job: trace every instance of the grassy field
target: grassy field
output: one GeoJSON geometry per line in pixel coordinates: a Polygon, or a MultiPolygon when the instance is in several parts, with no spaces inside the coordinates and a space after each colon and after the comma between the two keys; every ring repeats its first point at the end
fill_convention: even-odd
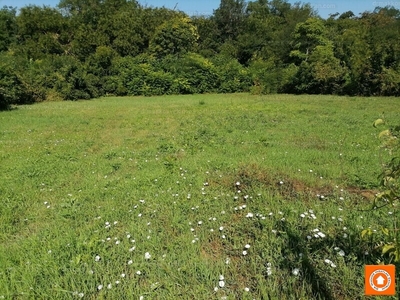
{"type": "Polygon", "coordinates": [[[364,265],[391,261],[376,246],[382,239],[381,226],[392,226],[392,219],[400,216],[394,207],[367,212],[378,187],[377,176],[389,154],[379,150],[378,131],[371,124],[384,113],[386,120],[399,122],[400,102],[395,98],[361,98],[349,97],[233,94],[123,98],[105,98],[88,101],[42,103],[0,113],[0,299],[324,299],[364,299],[364,265]],[[361,230],[370,227],[377,232],[369,239],[361,240],[361,230]]]}

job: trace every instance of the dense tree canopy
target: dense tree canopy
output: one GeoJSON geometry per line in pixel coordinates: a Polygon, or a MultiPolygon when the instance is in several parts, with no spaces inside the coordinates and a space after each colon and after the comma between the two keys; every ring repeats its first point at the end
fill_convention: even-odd
{"type": "Polygon", "coordinates": [[[150,52],[157,56],[157,57],[161,58],[167,55],[177,55],[189,52],[194,49],[197,42],[198,37],[197,28],[191,24],[190,18],[186,17],[176,17],[172,19],[167,21],[166,21],[157,27],[150,42],[150,52]]]}
{"type": "Polygon", "coordinates": [[[352,11],[333,14],[326,20],[319,17],[309,3],[290,4],[287,0],[223,0],[211,16],[189,16],[180,11],[143,6],[134,0],[62,0],[57,7],[28,5],[18,10],[12,7],[3,7],[0,11],[0,109],[12,104],[26,103],[51,99],[87,99],[104,95],[143,95],[215,92],[296,93],[400,96],[400,11],[393,7],[377,7],[373,12],[365,12],[356,17],[352,11]]]}
{"type": "Polygon", "coordinates": [[[11,7],[3,7],[0,11],[0,51],[6,51],[11,44],[11,43],[15,41],[17,29],[16,16],[16,9],[11,7]]]}

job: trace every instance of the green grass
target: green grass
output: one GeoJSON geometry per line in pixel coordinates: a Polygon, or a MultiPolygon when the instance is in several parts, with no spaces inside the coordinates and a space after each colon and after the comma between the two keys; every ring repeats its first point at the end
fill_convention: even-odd
{"type": "Polygon", "coordinates": [[[377,176],[389,154],[379,150],[378,132],[371,124],[384,113],[386,119],[396,122],[400,113],[399,99],[280,95],[258,96],[236,94],[120,98],[103,98],[90,101],[42,103],[0,113],[0,284],[0,297],[6,299],[79,299],[83,294],[83,299],[146,299],[232,299],[363,299],[363,265],[391,261],[375,247],[382,238],[380,226],[390,227],[397,211],[392,207],[370,212],[371,200],[364,199],[378,190],[377,176]],[[360,231],[368,226],[377,231],[369,240],[361,240],[360,231]],[[219,275],[224,275],[224,287],[219,289],[219,275]],[[145,252],[150,252],[151,259],[145,259],[145,252]],[[251,247],[242,255],[247,243],[251,247]]]}

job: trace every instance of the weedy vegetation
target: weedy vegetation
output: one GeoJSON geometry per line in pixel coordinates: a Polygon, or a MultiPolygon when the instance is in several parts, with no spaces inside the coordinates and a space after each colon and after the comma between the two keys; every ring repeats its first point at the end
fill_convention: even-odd
{"type": "MultiPolygon", "coordinates": [[[[0,112],[0,299],[364,299],[364,264],[396,263],[396,229],[394,225],[399,218],[398,188],[399,172],[390,180],[382,174],[396,162],[393,152],[380,147],[379,131],[371,125],[384,112],[385,120],[399,121],[400,107],[398,98],[361,98],[355,97],[227,94],[144,97],[102,98],[90,101],[52,102],[20,106],[11,111],[0,112]],[[392,188],[395,194],[384,193],[392,188]]],[[[397,138],[392,130],[386,137],[397,138]]]]}

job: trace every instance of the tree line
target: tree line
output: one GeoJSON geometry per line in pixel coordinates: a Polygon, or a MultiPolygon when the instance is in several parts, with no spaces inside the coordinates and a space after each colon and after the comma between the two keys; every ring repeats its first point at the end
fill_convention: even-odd
{"type": "Polygon", "coordinates": [[[0,11],[0,107],[5,108],[12,104],[30,103],[39,101],[63,99],[67,100],[88,99],[105,95],[150,95],[173,94],[248,92],[263,94],[268,93],[291,93],[399,96],[400,89],[400,11],[392,7],[377,7],[373,12],[365,12],[356,17],[352,12],[331,14],[329,18],[323,20],[308,3],[291,4],[284,0],[258,0],[246,2],[242,0],[221,0],[219,7],[209,16],[189,16],[182,11],[144,6],[133,0],[61,0],[57,7],[27,5],[18,11],[13,7],[3,7],[0,11]]]}

